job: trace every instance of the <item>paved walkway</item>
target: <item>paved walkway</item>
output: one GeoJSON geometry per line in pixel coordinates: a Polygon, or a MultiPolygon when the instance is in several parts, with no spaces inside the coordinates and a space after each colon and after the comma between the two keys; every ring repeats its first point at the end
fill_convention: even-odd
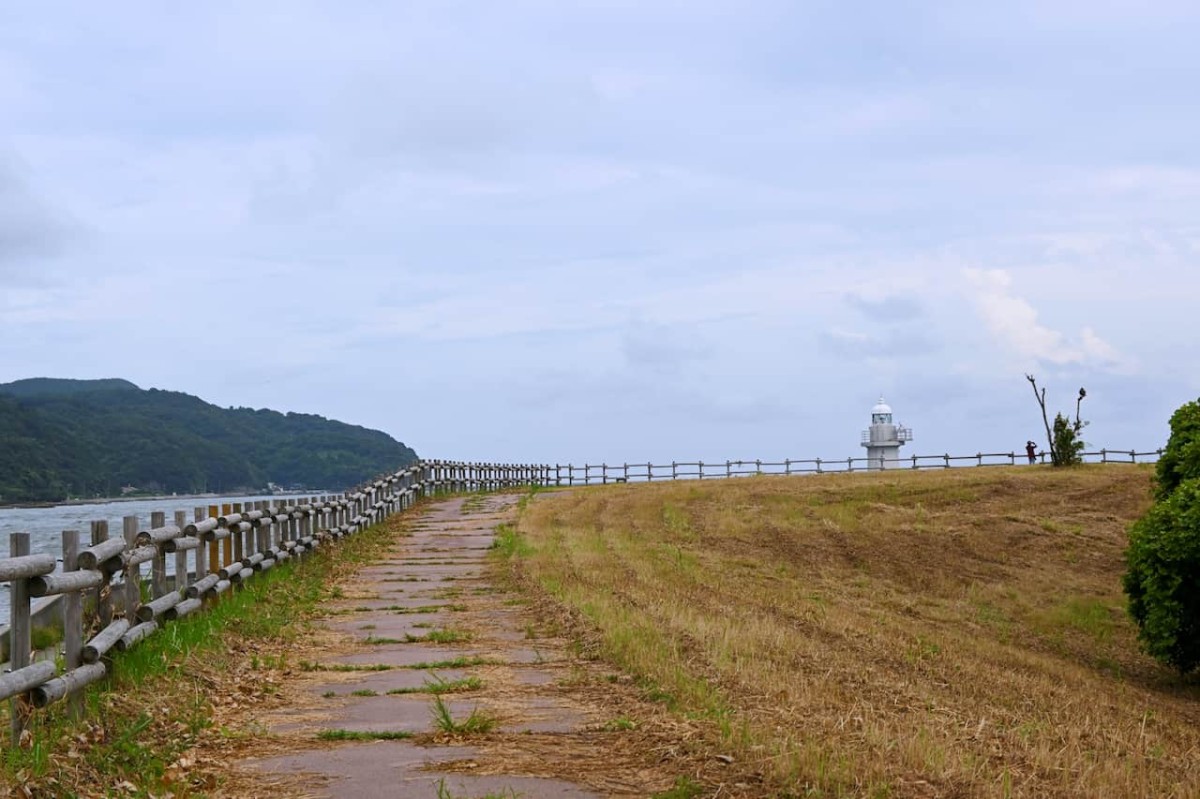
{"type": "Polygon", "coordinates": [[[333,608],[304,656],[317,658],[301,676],[301,693],[286,709],[274,713],[264,722],[276,740],[270,750],[290,753],[240,764],[259,772],[263,783],[313,796],[396,797],[561,797],[646,796],[646,781],[658,782],[659,775],[637,773],[646,752],[627,751],[631,746],[612,725],[612,708],[605,708],[603,693],[579,675],[580,665],[565,657],[563,640],[540,637],[512,596],[485,578],[485,562],[495,527],[515,517],[515,495],[488,495],[433,504],[376,564],[364,569],[333,608]],[[488,734],[447,734],[434,723],[438,696],[454,721],[461,724],[475,712],[496,720],[496,727],[488,734]],[[463,690],[438,695],[428,689],[435,684],[456,685],[463,690]],[[380,740],[379,733],[412,733],[412,739],[380,740]],[[357,735],[374,737],[329,742],[328,735],[357,735]]]}

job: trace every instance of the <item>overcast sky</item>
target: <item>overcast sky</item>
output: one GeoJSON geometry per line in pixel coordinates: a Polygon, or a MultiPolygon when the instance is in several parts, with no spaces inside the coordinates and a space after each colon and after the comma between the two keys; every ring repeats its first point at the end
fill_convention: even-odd
{"type": "Polygon", "coordinates": [[[0,8],[0,382],[34,376],[127,378],[142,386],[187,391],[217,404],[309,412],[385,430],[429,457],[554,462],[833,457],[863,454],[858,438],[881,391],[916,436],[904,454],[1014,450],[1042,428],[1025,372],[1045,383],[1052,405],[1067,411],[1083,384],[1087,440],[1096,447],[1152,449],[1164,444],[1171,411],[1200,393],[1200,149],[1200,4],[1147,2],[870,3],[820,2],[298,2],[9,3],[0,8]]]}

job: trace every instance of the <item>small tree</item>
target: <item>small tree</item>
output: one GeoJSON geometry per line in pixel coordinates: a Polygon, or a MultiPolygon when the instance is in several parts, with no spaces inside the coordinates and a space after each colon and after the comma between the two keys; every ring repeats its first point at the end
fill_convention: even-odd
{"type": "Polygon", "coordinates": [[[1041,411],[1046,432],[1052,464],[1056,466],[1070,466],[1082,463],[1082,454],[1085,444],[1081,437],[1082,430],[1089,423],[1081,420],[1081,402],[1086,396],[1086,390],[1081,387],[1077,399],[1076,415],[1073,421],[1061,413],[1057,413],[1052,428],[1048,418],[1045,397],[1045,388],[1039,388],[1033,375],[1027,374],[1026,378],[1030,382],[1041,411]]]}
{"type": "Polygon", "coordinates": [[[1078,436],[1085,423],[1081,423],[1078,418],[1073,423],[1059,412],[1055,418],[1053,425],[1053,439],[1052,458],[1055,466],[1070,466],[1082,463],[1082,453],[1086,443],[1078,436]]]}

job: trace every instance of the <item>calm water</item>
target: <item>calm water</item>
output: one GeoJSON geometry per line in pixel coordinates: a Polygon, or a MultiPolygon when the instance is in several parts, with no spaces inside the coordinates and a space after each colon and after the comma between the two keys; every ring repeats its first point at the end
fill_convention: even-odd
{"type": "MultiPolygon", "coordinates": [[[[229,497],[179,497],[126,501],[117,501],[35,508],[0,508],[0,557],[8,557],[10,550],[10,532],[26,532],[30,533],[30,549],[33,554],[51,554],[61,560],[62,546],[61,532],[65,530],[78,530],[80,534],[80,547],[90,546],[90,522],[100,520],[108,520],[110,537],[121,537],[123,528],[123,517],[136,515],[139,519],[139,529],[149,529],[152,512],[164,511],[168,524],[173,523],[174,513],[179,510],[185,511],[189,522],[193,519],[193,508],[202,506],[282,499],[281,495],[243,496],[229,497]]],[[[0,585],[0,627],[7,626],[9,618],[9,591],[6,583],[0,585]]],[[[174,556],[168,556],[167,562],[168,573],[173,573],[174,556]]],[[[296,496],[313,496],[312,492],[305,494],[296,496]]]]}

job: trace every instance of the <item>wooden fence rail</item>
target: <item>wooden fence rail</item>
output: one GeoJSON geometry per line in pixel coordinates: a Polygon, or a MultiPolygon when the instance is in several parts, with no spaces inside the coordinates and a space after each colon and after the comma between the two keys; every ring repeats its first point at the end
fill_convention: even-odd
{"type": "MultiPolygon", "coordinates": [[[[849,457],[841,459],[787,459],[780,461],[754,460],[697,461],[654,464],[650,462],[613,464],[559,464],[551,467],[550,484],[561,486],[604,484],[616,482],[649,482],[686,479],[715,479],[754,475],[784,475],[821,474],[901,469],[915,470],[953,468],[967,466],[1012,466],[1027,462],[1027,455],[1015,452],[995,453],[977,453],[962,455],[910,455],[890,460],[849,457]]],[[[1081,454],[1085,462],[1104,463],[1153,463],[1162,453],[1162,449],[1145,451],[1103,449],[1081,454]]],[[[1034,458],[1041,463],[1047,463],[1049,453],[1041,452],[1034,458]]]]}
{"type": "Polygon", "coordinates": [[[67,697],[72,715],[82,714],[81,688],[104,678],[113,664],[107,653],[127,650],[174,621],[201,610],[224,594],[283,562],[306,555],[322,545],[359,532],[412,505],[421,497],[449,491],[478,491],[542,483],[549,479],[549,466],[422,462],[343,494],[195,508],[191,522],[179,511],[169,523],[164,513],[152,513],[150,527],[142,529],[137,516],[124,517],[122,536],[110,538],[107,521],[92,522],[89,547],[80,549],[79,531],[63,531],[62,570],[52,554],[30,554],[30,535],[25,532],[10,533],[11,557],[0,559],[0,582],[10,585],[9,665],[0,678],[0,700],[11,699],[12,739],[17,745],[33,710],[67,697]],[[31,598],[61,595],[63,628],[61,673],[55,661],[55,652],[33,652],[31,598]],[[167,574],[167,556],[174,557],[174,575],[167,574]]]}

